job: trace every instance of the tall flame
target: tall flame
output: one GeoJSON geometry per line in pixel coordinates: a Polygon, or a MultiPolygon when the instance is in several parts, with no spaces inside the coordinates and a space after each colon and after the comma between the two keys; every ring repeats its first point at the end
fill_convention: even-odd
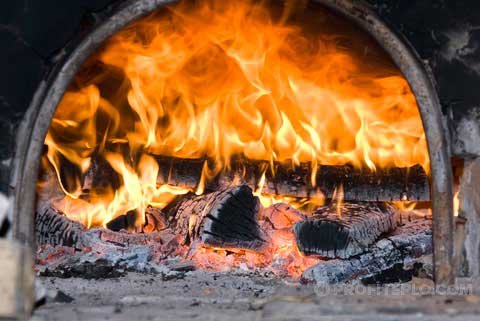
{"type": "MultiPolygon", "coordinates": [[[[189,192],[188,188],[156,185],[156,176],[161,170],[149,154],[159,154],[187,158],[207,157],[214,160],[219,170],[228,170],[230,159],[237,154],[246,158],[295,163],[312,162],[314,171],[323,164],[352,164],[358,167],[409,166],[420,163],[428,170],[426,142],[415,99],[406,81],[394,67],[365,62],[363,54],[340,44],[349,37],[308,25],[299,18],[305,5],[293,10],[290,0],[283,14],[276,14],[269,2],[206,0],[202,1],[184,1],[129,26],[110,39],[86,64],[62,100],[55,115],[45,142],[48,147],[46,157],[57,173],[66,197],[58,203],[66,215],[89,226],[103,225],[117,216],[132,210],[139,212],[137,225],[144,223],[143,210],[149,205],[163,206],[176,195],[189,192]],[[90,166],[92,155],[101,155],[121,178],[120,187],[100,191],[93,189],[86,200],[82,195],[81,178],[90,166]],[[76,169],[67,174],[60,173],[67,162],[76,169]],[[292,20],[286,10],[298,18],[292,20]]],[[[200,194],[209,175],[205,166],[196,194],[200,194]]]]}
{"type": "Polygon", "coordinates": [[[335,189],[333,193],[333,197],[332,197],[335,201],[335,203],[336,213],[340,220],[341,218],[342,220],[342,211],[344,195],[343,185],[342,184],[335,188],[335,189]]]}

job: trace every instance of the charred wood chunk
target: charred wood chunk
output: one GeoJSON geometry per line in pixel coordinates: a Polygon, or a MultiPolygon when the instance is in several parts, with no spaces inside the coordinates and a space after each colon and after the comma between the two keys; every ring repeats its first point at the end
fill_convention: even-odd
{"type": "Polygon", "coordinates": [[[165,224],[162,212],[163,210],[149,206],[145,210],[145,224],[142,226],[135,226],[136,218],[137,220],[138,211],[132,210],[123,215],[118,216],[106,224],[107,228],[113,231],[119,231],[123,230],[130,231],[134,231],[138,233],[150,233],[156,231],[160,231],[165,228],[165,224]]]}
{"type": "Polygon", "coordinates": [[[294,232],[299,250],[307,255],[317,255],[330,258],[348,258],[359,254],[363,252],[379,238],[383,234],[393,231],[397,225],[397,211],[395,207],[386,203],[344,203],[341,208],[341,217],[337,214],[337,209],[335,205],[323,206],[316,210],[310,219],[294,224],[294,232]]]}
{"type": "MultiPolygon", "coordinates": [[[[418,165],[402,168],[379,168],[374,171],[367,169],[360,169],[347,165],[342,166],[324,165],[317,167],[314,187],[311,182],[312,168],[310,163],[304,163],[294,166],[290,164],[275,162],[271,164],[265,161],[240,158],[231,159],[229,171],[220,174],[207,184],[207,190],[216,190],[220,186],[233,182],[236,177],[242,177],[243,183],[255,190],[261,176],[265,173],[265,182],[262,192],[268,194],[289,196],[303,198],[315,196],[319,191],[327,198],[333,198],[334,192],[338,186],[342,185],[344,190],[344,199],[348,201],[426,201],[430,199],[428,177],[422,166],[418,165]]],[[[205,161],[201,159],[184,159],[162,156],[156,156],[161,172],[157,178],[157,183],[194,188],[198,184],[205,161]]]]}
{"type": "Polygon", "coordinates": [[[427,201],[430,199],[429,190],[429,182],[428,177],[422,166],[416,165],[411,167],[397,168],[398,167],[386,168],[379,168],[374,171],[367,169],[357,169],[350,166],[320,166],[317,175],[317,184],[319,189],[324,193],[327,198],[332,198],[336,188],[341,185],[344,191],[344,199],[348,201],[395,201],[399,200],[406,201],[427,201]]]}
{"type": "Polygon", "coordinates": [[[184,187],[195,188],[199,182],[204,164],[204,160],[200,159],[186,159],[162,156],[157,156],[156,158],[160,169],[157,178],[157,184],[161,185],[165,184],[184,187]]]}
{"type": "Polygon", "coordinates": [[[432,254],[433,250],[432,239],[431,220],[422,218],[417,218],[419,219],[408,222],[403,226],[398,228],[391,234],[375,243],[364,253],[349,259],[337,259],[321,261],[316,265],[306,270],[302,275],[302,279],[307,282],[311,282],[321,285],[333,284],[350,281],[357,278],[364,278],[369,276],[373,276],[391,269],[396,265],[408,266],[409,265],[413,267],[414,263],[419,260],[424,256],[432,254]]]}
{"type": "Polygon", "coordinates": [[[35,228],[36,238],[38,244],[49,244],[54,246],[61,245],[78,248],[83,248],[82,237],[86,229],[82,224],[73,221],[64,216],[63,213],[52,206],[44,206],[43,208],[37,211],[36,215],[35,228]]]}
{"type": "Polygon", "coordinates": [[[251,249],[258,249],[263,246],[265,242],[263,233],[259,226],[257,218],[260,207],[259,199],[253,195],[251,190],[248,186],[243,185],[234,187],[229,187],[209,194],[197,195],[191,193],[179,197],[163,210],[168,218],[168,225],[176,234],[184,235],[185,239],[184,244],[197,240],[207,245],[222,247],[231,247],[251,249]]]}
{"type": "Polygon", "coordinates": [[[166,224],[164,216],[162,210],[158,208],[156,208],[149,206],[145,211],[145,217],[146,223],[144,227],[143,228],[143,232],[148,233],[150,233],[154,231],[161,231],[165,229],[166,228],[166,224]]]}
{"type": "Polygon", "coordinates": [[[100,191],[110,189],[116,190],[120,185],[120,179],[118,175],[115,171],[110,165],[102,156],[98,155],[92,156],[90,166],[87,171],[82,178],[82,189],[86,194],[93,189],[100,191]]]}
{"type": "Polygon", "coordinates": [[[262,220],[272,228],[276,230],[283,229],[291,229],[295,223],[303,221],[307,219],[307,216],[303,213],[291,206],[283,203],[278,203],[269,207],[263,211],[262,216],[262,220]]]}
{"type": "MultiPolygon", "coordinates": [[[[68,218],[51,204],[49,204],[38,210],[36,214],[36,221],[35,228],[37,243],[40,245],[48,244],[54,246],[60,245],[74,248],[79,250],[93,247],[107,249],[118,247],[124,248],[133,245],[160,244],[166,245],[171,242],[172,247],[176,247],[175,235],[165,228],[163,218],[161,218],[162,222],[155,222],[155,230],[150,233],[136,233],[118,232],[102,228],[88,229],[83,225],[68,218]]],[[[147,216],[152,215],[159,216],[160,210],[152,208],[146,208],[147,216]]],[[[144,228],[149,225],[149,222],[144,228]]]]}
{"type": "Polygon", "coordinates": [[[107,228],[113,231],[116,231],[127,230],[135,227],[135,222],[137,214],[137,212],[133,210],[132,210],[123,215],[118,216],[106,224],[107,228]]]}

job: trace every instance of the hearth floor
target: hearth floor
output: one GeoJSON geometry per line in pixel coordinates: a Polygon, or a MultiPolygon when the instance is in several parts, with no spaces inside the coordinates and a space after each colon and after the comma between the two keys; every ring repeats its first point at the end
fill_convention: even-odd
{"type": "Polygon", "coordinates": [[[248,321],[271,320],[357,320],[361,321],[392,320],[480,320],[480,296],[472,295],[458,295],[436,296],[431,294],[431,281],[423,279],[415,279],[409,283],[375,287],[351,286],[328,291],[310,286],[296,284],[266,274],[242,272],[228,273],[193,271],[185,274],[183,278],[163,280],[160,275],[131,273],[124,277],[98,280],[88,280],[77,278],[62,279],[53,277],[43,277],[39,279],[51,296],[59,290],[74,299],[71,303],[55,301],[69,301],[64,299],[49,299],[46,303],[35,310],[32,320],[66,320],[70,321],[81,320],[197,320],[201,321],[228,320],[248,321]],[[411,290],[413,285],[418,291],[414,294],[411,290]]]}

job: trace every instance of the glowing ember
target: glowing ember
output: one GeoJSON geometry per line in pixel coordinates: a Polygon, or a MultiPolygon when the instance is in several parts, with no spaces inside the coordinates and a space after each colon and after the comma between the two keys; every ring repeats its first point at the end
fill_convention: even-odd
{"type": "MultiPolygon", "coordinates": [[[[48,148],[42,165],[54,167],[63,195],[54,204],[69,217],[90,227],[104,226],[113,219],[130,211],[137,211],[135,226],[145,225],[145,209],[149,206],[163,208],[177,196],[191,192],[204,194],[206,182],[221,171],[228,171],[231,158],[238,155],[251,159],[294,163],[309,162],[312,166],[312,186],[318,166],[351,164],[357,167],[406,167],[421,163],[428,172],[429,164],[425,138],[415,99],[406,81],[395,68],[374,66],[365,63],[362,56],[340,46],[342,36],[309,28],[287,14],[292,11],[291,1],[280,15],[265,2],[208,0],[181,3],[133,24],[115,35],[86,64],[62,99],[52,121],[45,143],[48,148]],[[160,168],[152,155],[165,155],[182,158],[210,158],[216,162],[213,169],[205,165],[199,176],[200,183],[195,189],[179,186],[157,185],[156,177],[166,169],[160,168]],[[120,178],[120,184],[101,189],[94,185],[86,194],[81,185],[94,156],[104,159],[120,178]]],[[[269,248],[260,253],[200,247],[193,254],[198,266],[215,267],[220,260],[223,266],[245,264],[255,266],[277,263],[292,275],[297,275],[315,260],[301,256],[296,247],[290,223],[279,228],[270,228],[269,248]]],[[[261,195],[265,172],[258,179],[256,194],[265,208],[273,204],[287,203],[297,208],[322,205],[325,197],[319,192],[308,199],[299,200],[276,195],[261,195]]],[[[338,189],[338,214],[341,215],[342,191],[338,189]]]]}
{"type": "Polygon", "coordinates": [[[292,228],[293,224],[304,219],[303,214],[285,204],[278,203],[278,204],[270,207],[263,212],[261,216],[260,221],[262,228],[269,237],[268,244],[265,248],[258,252],[254,252],[246,250],[233,249],[215,248],[204,246],[197,248],[192,257],[198,267],[217,270],[227,270],[233,267],[243,266],[250,269],[259,268],[267,268],[279,275],[288,275],[294,277],[299,277],[303,271],[314,264],[318,263],[319,259],[314,257],[307,257],[300,253],[297,247],[292,228]]]}

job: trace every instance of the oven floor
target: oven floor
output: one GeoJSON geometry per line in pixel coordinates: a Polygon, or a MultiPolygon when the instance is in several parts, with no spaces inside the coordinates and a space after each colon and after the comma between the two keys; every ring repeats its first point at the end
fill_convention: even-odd
{"type": "Polygon", "coordinates": [[[407,283],[378,287],[350,286],[327,290],[285,281],[272,276],[246,272],[228,273],[194,271],[186,273],[182,279],[162,280],[161,276],[132,273],[119,278],[96,280],[88,280],[76,278],[63,279],[51,277],[44,277],[39,279],[50,294],[60,290],[74,299],[71,303],[49,301],[35,310],[32,320],[136,320],[197,320],[201,321],[214,320],[236,320],[240,321],[259,320],[357,320],[363,321],[416,319],[421,320],[478,320],[480,312],[480,296],[452,294],[444,296],[435,296],[431,294],[431,281],[423,279],[416,279],[407,283]],[[417,288],[415,293],[410,289],[417,288]]]}

